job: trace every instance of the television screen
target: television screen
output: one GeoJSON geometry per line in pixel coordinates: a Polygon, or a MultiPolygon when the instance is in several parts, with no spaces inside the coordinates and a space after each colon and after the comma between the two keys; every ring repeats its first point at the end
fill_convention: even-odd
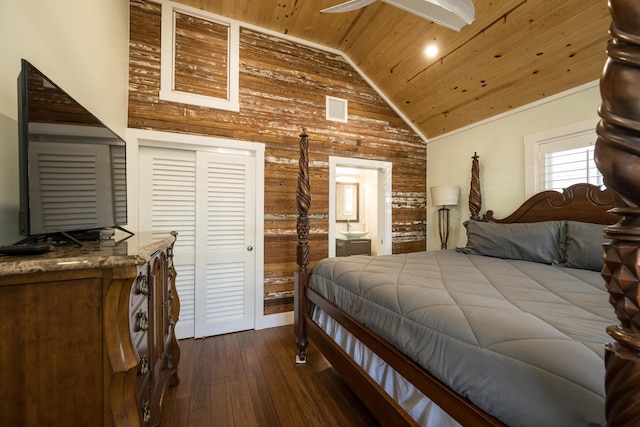
{"type": "Polygon", "coordinates": [[[28,236],[117,228],[127,224],[126,170],[125,142],[65,92],[27,61],[23,59],[21,72],[18,81],[18,98],[20,198],[19,225],[21,235],[28,236]]]}

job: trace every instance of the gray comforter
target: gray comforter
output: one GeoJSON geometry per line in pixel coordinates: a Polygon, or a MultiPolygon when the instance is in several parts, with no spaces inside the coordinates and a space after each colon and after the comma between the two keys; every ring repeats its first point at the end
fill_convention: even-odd
{"type": "Polygon", "coordinates": [[[599,273],[535,263],[463,254],[452,251],[437,251],[375,257],[328,258],[317,263],[313,270],[310,286],[375,331],[461,395],[468,397],[474,404],[511,426],[604,426],[604,343],[610,341],[604,328],[616,322],[613,310],[609,304],[604,282],[599,273]]]}

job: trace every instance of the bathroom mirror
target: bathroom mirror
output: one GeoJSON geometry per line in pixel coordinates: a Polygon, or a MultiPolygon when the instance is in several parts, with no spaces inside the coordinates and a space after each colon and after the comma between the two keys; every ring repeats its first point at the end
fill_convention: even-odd
{"type": "Polygon", "coordinates": [[[359,222],[359,183],[342,183],[338,182],[336,185],[336,222],[359,222]]]}

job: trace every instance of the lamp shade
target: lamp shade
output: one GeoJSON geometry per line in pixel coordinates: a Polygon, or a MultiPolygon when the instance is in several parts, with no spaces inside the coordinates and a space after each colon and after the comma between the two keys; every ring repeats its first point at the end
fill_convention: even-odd
{"type": "Polygon", "coordinates": [[[457,205],[459,200],[459,185],[443,185],[441,186],[435,186],[430,188],[431,196],[433,205],[450,206],[457,205]]]}

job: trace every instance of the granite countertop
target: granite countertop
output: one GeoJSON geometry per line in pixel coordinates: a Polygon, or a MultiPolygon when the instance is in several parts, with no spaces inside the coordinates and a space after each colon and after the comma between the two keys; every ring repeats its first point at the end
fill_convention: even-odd
{"type": "Polygon", "coordinates": [[[72,243],[55,245],[52,251],[34,255],[6,256],[0,255],[0,276],[41,272],[75,270],[89,268],[110,268],[142,265],[157,251],[174,242],[176,233],[172,233],[165,238],[154,238],[151,233],[140,233],[123,240],[116,240],[112,239],[93,242],[85,242],[82,247],[72,243]]]}

